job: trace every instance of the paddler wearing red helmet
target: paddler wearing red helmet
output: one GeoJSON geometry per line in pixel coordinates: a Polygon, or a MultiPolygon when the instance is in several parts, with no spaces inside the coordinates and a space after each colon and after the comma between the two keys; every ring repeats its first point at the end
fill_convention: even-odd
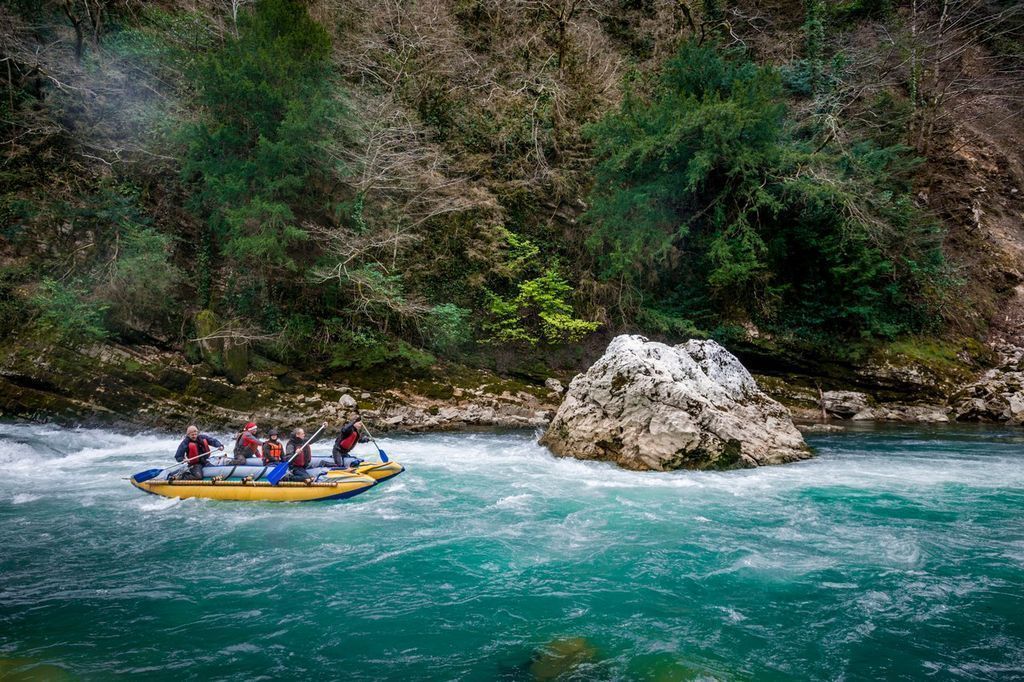
{"type": "Polygon", "coordinates": [[[228,463],[234,465],[244,465],[247,457],[251,455],[258,457],[262,459],[263,454],[261,442],[255,437],[259,426],[254,422],[248,422],[244,427],[242,431],[236,439],[233,454],[233,459],[228,463]]]}

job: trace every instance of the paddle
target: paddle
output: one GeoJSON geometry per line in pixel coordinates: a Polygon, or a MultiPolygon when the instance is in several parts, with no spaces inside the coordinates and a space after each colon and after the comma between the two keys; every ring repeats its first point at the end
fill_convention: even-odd
{"type": "Polygon", "coordinates": [[[276,486],[280,481],[288,472],[290,463],[309,443],[313,441],[316,437],[326,427],[325,423],[300,447],[296,449],[292,456],[280,463],[267,475],[267,479],[271,484],[276,486]]]}
{"type": "Polygon", "coordinates": [[[164,472],[170,472],[196,462],[199,458],[217,451],[224,451],[223,445],[199,456],[194,460],[190,460],[187,454],[181,463],[165,469],[151,469],[134,475],[132,478],[138,483],[144,482],[152,479],[164,472]]]}
{"type": "Polygon", "coordinates": [[[386,453],[380,447],[372,435],[365,426],[365,423],[362,428],[366,434],[377,449],[380,458],[382,463],[388,463],[389,459],[386,453]]]}

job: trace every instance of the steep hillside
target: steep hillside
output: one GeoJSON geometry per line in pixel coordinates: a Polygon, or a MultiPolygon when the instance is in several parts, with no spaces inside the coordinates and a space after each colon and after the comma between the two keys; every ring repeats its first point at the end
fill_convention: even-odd
{"type": "Polygon", "coordinates": [[[39,369],[21,361],[54,346],[87,350],[109,342],[175,354],[202,375],[224,374],[237,384],[269,362],[323,379],[371,386],[444,376],[458,366],[508,373],[533,382],[576,371],[619,331],[635,331],[676,343],[691,336],[714,336],[736,350],[755,370],[807,387],[864,390],[882,400],[942,402],[1024,337],[1024,76],[1024,9],[1009,0],[906,1],[445,0],[432,2],[254,0],[226,2],[67,0],[13,0],[0,7],[0,128],[5,142],[0,199],[0,316],[8,379],[31,383],[39,369]],[[199,353],[202,344],[219,346],[222,356],[199,353]]]}

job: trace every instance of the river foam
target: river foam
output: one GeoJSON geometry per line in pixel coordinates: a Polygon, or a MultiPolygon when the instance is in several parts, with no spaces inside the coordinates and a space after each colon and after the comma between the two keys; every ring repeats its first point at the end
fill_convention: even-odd
{"type": "MultiPolygon", "coordinates": [[[[872,429],[810,438],[819,457],[783,467],[727,472],[629,472],[604,463],[552,458],[528,433],[443,434],[388,437],[379,442],[408,472],[362,495],[341,503],[272,505],[168,500],[139,493],[125,479],[136,471],[169,464],[179,436],[0,423],[0,568],[7,579],[0,591],[0,651],[44,658],[90,678],[172,669],[187,677],[346,676],[355,679],[528,679],[529,662],[540,646],[565,638],[583,638],[594,653],[585,670],[587,679],[734,678],[1004,677],[1019,673],[1024,640],[1024,441],[1019,432],[984,429],[872,429]],[[201,639],[184,636],[198,627],[201,639]]],[[[328,454],[330,443],[317,443],[316,454],[328,454]]]]}

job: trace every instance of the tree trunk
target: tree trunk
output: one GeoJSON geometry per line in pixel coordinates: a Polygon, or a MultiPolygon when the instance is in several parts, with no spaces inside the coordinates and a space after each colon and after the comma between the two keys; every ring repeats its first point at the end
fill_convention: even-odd
{"type": "Polygon", "coordinates": [[[83,52],[83,44],[84,36],[82,28],[82,19],[78,18],[72,9],[71,0],[64,0],[63,9],[73,28],[75,33],[75,53],[76,63],[80,63],[83,52]]]}

